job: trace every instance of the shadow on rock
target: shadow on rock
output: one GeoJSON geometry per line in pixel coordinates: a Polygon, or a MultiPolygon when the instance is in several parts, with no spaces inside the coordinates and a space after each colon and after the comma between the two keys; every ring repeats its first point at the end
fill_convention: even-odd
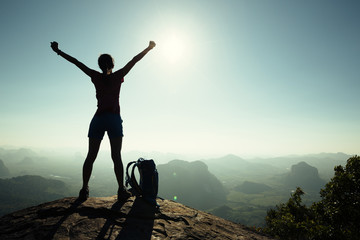
{"type": "MultiPolygon", "coordinates": [[[[108,233],[108,240],[113,234],[113,233],[115,226],[120,225],[121,225],[121,221],[120,223],[116,221],[116,219],[110,216],[109,215],[104,225],[100,231],[98,236],[97,236],[96,240],[100,240],[105,239],[105,237],[108,233]]],[[[113,212],[120,212],[121,209],[125,202],[115,202],[112,207],[111,210],[113,212]]]]}
{"type": "Polygon", "coordinates": [[[136,198],[129,213],[127,215],[126,220],[123,224],[123,226],[119,234],[116,239],[119,240],[132,240],[136,239],[149,240],[151,239],[154,223],[155,214],[157,210],[156,206],[151,205],[146,202],[141,198],[136,198]]]}
{"type": "MultiPolygon", "coordinates": [[[[58,215],[63,215],[61,218],[54,226],[49,232],[45,239],[53,239],[60,226],[65,222],[68,217],[77,211],[77,209],[84,201],[77,199],[70,205],[70,207],[63,212],[62,211],[58,211],[58,215]]],[[[48,215],[56,216],[57,214],[56,215],[57,212],[52,209],[48,210],[39,211],[39,213],[38,213],[40,218],[42,217],[44,218],[50,216],[48,215]]]]}

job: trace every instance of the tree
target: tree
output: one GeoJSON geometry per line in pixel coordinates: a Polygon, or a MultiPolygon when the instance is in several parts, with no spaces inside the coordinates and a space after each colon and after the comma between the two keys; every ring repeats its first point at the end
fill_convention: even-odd
{"type": "Polygon", "coordinates": [[[281,239],[301,239],[305,237],[309,231],[309,223],[313,222],[313,215],[310,209],[303,205],[301,197],[305,192],[298,186],[294,193],[292,193],[290,198],[286,204],[282,203],[276,206],[276,209],[271,209],[267,212],[266,221],[266,225],[265,232],[266,232],[281,239]]]}
{"type": "Polygon", "coordinates": [[[282,239],[360,239],[360,156],[355,156],[348,159],[345,168],[341,166],[334,167],[335,172],[334,176],[320,192],[321,201],[313,203],[309,208],[301,204],[301,196],[305,193],[298,187],[286,204],[283,203],[268,211],[266,218],[266,226],[263,231],[282,239]]]}
{"type": "Polygon", "coordinates": [[[335,174],[329,183],[326,184],[325,188],[320,191],[321,201],[312,205],[313,209],[317,214],[319,222],[323,225],[326,232],[326,239],[360,239],[360,156],[355,156],[347,160],[345,168],[341,166],[335,167],[335,174]]]}

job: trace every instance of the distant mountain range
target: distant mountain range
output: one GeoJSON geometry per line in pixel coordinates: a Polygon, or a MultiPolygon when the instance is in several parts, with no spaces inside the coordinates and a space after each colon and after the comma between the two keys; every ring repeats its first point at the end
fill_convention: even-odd
{"type": "Polygon", "coordinates": [[[226,155],[226,156],[219,158],[210,159],[206,159],[202,160],[208,167],[210,172],[214,174],[222,180],[228,183],[235,177],[239,179],[247,180],[248,178],[255,179],[263,179],[263,178],[271,175],[283,173],[284,170],[276,166],[271,165],[265,162],[254,162],[243,159],[235,155],[226,155]]]}
{"type": "Polygon", "coordinates": [[[27,157],[30,158],[35,157],[39,157],[37,153],[32,150],[27,148],[11,149],[5,149],[0,147],[0,158],[6,161],[20,161],[27,157]]]}
{"type": "Polygon", "coordinates": [[[68,189],[65,183],[58,180],[46,179],[42,177],[38,176],[34,176],[26,175],[28,176],[23,176],[6,179],[0,179],[0,216],[2,215],[19,209],[48,201],[55,200],[64,197],[68,195],[68,189]]]}
{"type": "Polygon", "coordinates": [[[219,158],[201,160],[207,164],[210,172],[211,172],[221,179],[227,181],[235,175],[239,179],[248,180],[248,178],[255,179],[263,179],[278,174],[282,174],[290,172],[291,166],[300,162],[305,162],[310,165],[317,168],[320,176],[326,179],[330,179],[333,175],[335,166],[340,165],[345,165],[347,160],[352,156],[342,153],[321,153],[317,154],[298,156],[288,156],[272,158],[258,158],[246,160],[235,155],[229,155],[219,158]]]}
{"type": "Polygon", "coordinates": [[[334,167],[338,165],[345,165],[347,160],[353,156],[343,153],[318,153],[320,154],[296,155],[284,156],[280,157],[270,158],[258,158],[252,159],[252,162],[257,162],[270,164],[277,167],[283,169],[287,169],[289,172],[291,166],[300,162],[305,162],[310,165],[317,168],[319,172],[319,175],[327,179],[329,179],[333,176],[334,172],[334,167]]]}

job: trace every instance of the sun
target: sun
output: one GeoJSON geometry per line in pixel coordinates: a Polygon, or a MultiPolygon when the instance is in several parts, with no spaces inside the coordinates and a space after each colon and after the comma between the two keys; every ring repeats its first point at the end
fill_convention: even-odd
{"type": "Polygon", "coordinates": [[[173,32],[168,34],[167,34],[162,37],[158,45],[162,55],[164,59],[170,63],[178,63],[184,60],[185,54],[186,56],[188,42],[186,36],[186,35],[179,33],[173,32]]]}

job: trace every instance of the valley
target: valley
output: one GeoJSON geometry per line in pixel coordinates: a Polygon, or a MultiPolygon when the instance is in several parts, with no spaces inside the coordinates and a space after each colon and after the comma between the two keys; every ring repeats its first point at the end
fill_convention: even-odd
{"type": "MultiPolygon", "coordinates": [[[[309,205],[313,202],[319,200],[319,191],[333,174],[333,168],[337,165],[344,165],[350,156],[345,154],[337,153],[335,154],[324,154],[262,159],[243,159],[235,155],[228,155],[220,158],[202,159],[195,161],[176,160],[172,159],[159,161],[155,160],[159,174],[159,196],[166,199],[174,200],[194,208],[206,211],[223,218],[249,226],[262,227],[267,210],[282,202],[286,202],[297,186],[302,187],[305,192],[303,202],[309,205]]],[[[0,157],[2,164],[0,184],[1,191],[0,204],[0,213],[5,214],[28,206],[69,196],[77,196],[81,185],[81,171],[84,158],[80,153],[69,155],[43,155],[29,149],[22,149],[8,150],[0,148],[0,157]],[[25,186],[33,191],[20,191],[25,186]],[[31,186],[30,182],[35,182],[31,186]]],[[[95,197],[112,196],[116,194],[117,186],[110,156],[105,153],[100,153],[94,167],[90,183],[90,196],[95,197]]],[[[123,158],[130,161],[123,162],[126,170],[127,162],[137,159],[129,159],[125,153],[123,158]]],[[[132,158],[137,154],[131,153],[132,158]]]]}

